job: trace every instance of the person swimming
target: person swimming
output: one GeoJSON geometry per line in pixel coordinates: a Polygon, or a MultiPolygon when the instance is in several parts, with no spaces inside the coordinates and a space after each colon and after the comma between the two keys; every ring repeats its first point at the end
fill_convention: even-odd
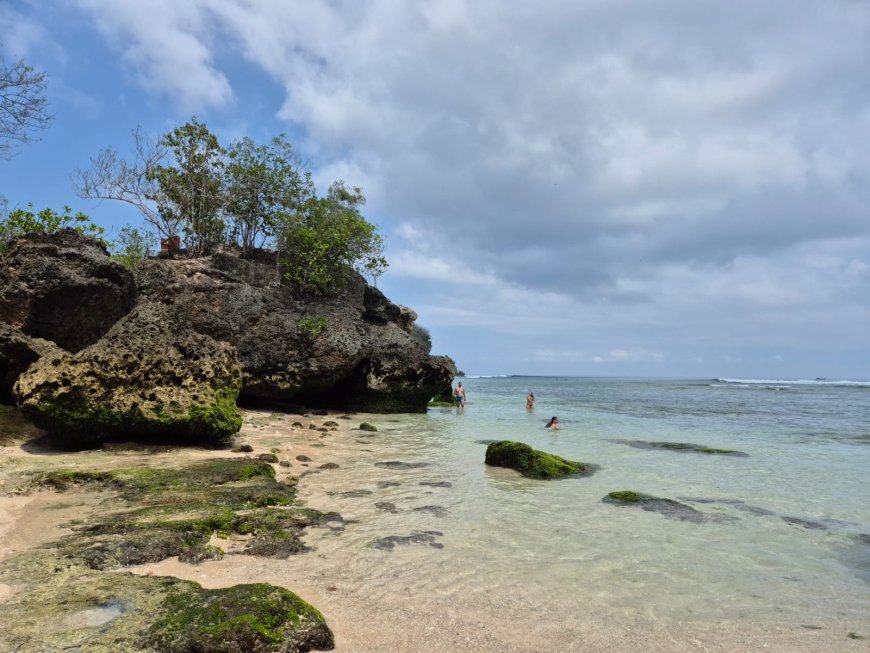
{"type": "Polygon", "coordinates": [[[527,410],[529,410],[533,409],[535,401],[535,397],[532,391],[530,390],[527,396],[527,410]]]}
{"type": "Polygon", "coordinates": [[[559,430],[559,421],[557,416],[553,416],[546,425],[545,428],[553,430],[559,430]]]}

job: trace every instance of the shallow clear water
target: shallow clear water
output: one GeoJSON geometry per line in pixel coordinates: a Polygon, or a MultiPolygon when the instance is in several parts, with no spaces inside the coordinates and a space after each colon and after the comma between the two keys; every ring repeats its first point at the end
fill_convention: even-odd
{"type": "Polygon", "coordinates": [[[341,460],[340,488],[323,475],[316,485],[326,495],[306,497],[314,507],[325,504],[353,521],[338,538],[327,534],[317,542],[344,581],[359,583],[373,599],[385,602],[428,600],[436,610],[502,609],[519,619],[528,611],[528,629],[546,614],[554,624],[578,611],[604,619],[697,620],[722,623],[836,624],[858,632],[870,628],[870,385],[807,384],[577,378],[464,379],[469,401],[464,411],[431,408],[427,415],[371,416],[381,430],[355,439],[341,460]],[[514,439],[567,458],[601,466],[592,477],[545,482],[526,479],[511,470],[484,466],[484,440],[514,439]],[[701,523],[675,520],[657,513],[601,502],[606,493],[626,489],[683,501],[712,519],[701,523]],[[633,448],[620,440],[683,442],[744,452],[744,457],[633,448]],[[371,546],[380,538],[429,530],[421,543],[397,544],[391,552],[371,546]],[[428,465],[399,470],[374,464],[390,460],[428,465]],[[525,409],[525,395],[531,388],[539,399],[533,413],[525,409]],[[542,427],[553,414],[560,417],[561,431],[548,431],[542,427]]]}

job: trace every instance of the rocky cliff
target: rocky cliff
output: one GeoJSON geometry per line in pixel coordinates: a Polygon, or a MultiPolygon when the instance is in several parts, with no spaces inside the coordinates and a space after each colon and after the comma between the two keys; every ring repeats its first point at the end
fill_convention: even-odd
{"type": "Polygon", "coordinates": [[[39,423],[71,444],[87,445],[117,435],[144,437],[155,435],[223,441],[239,427],[235,400],[265,401],[375,412],[422,412],[431,397],[450,383],[456,370],[450,358],[432,356],[412,335],[416,313],[391,302],[357,275],[339,297],[301,302],[276,282],[274,260],[246,260],[228,252],[197,259],[158,259],[146,261],[134,276],[112,260],[99,242],[69,230],[52,235],[30,235],[17,240],[0,262],[0,402],[12,398],[39,423]]]}

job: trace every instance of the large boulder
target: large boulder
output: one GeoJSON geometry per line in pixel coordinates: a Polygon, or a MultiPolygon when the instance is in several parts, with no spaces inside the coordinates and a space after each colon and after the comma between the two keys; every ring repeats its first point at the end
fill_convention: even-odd
{"type": "Polygon", "coordinates": [[[18,329],[0,321],[0,404],[12,404],[12,389],[17,378],[33,363],[43,356],[60,354],[62,350],[51,342],[42,339],[29,337],[18,329]]]}
{"type": "Polygon", "coordinates": [[[546,480],[587,473],[594,471],[594,467],[588,464],[567,460],[559,456],[535,449],[525,443],[510,441],[499,441],[488,444],[485,456],[485,464],[515,469],[525,476],[536,479],[546,480]]]}
{"type": "Polygon", "coordinates": [[[276,283],[277,274],[274,261],[244,260],[225,252],[208,258],[181,260],[156,260],[146,262],[139,271],[139,293],[150,301],[169,306],[184,327],[234,345],[242,368],[242,398],[379,412],[424,412],[429,398],[451,382],[456,370],[450,358],[433,356],[411,335],[416,314],[407,308],[393,304],[357,274],[339,297],[301,301],[287,288],[276,283]]]}
{"type": "Polygon", "coordinates": [[[146,302],[138,306],[97,343],[75,354],[63,352],[40,358],[20,376],[14,388],[14,395],[23,412],[62,443],[75,447],[91,446],[109,438],[128,437],[141,439],[163,437],[175,440],[225,443],[242,425],[235,403],[241,382],[241,373],[232,347],[207,336],[180,327],[171,308],[146,302]]]}
{"type": "Polygon", "coordinates": [[[34,233],[17,239],[0,261],[0,321],[19,329],[26,335],[51,341],[69,351],[76,352],[100,339],[117,321],[131,310],[136,298],[135,282],[131,273],[110,258],[103,242],[70,229],[66,229],[54,234],[34,233]]]}

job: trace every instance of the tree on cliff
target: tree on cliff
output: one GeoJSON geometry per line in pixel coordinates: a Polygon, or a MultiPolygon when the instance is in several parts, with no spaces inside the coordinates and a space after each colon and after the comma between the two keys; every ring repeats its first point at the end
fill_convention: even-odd
{"type": "Polygon", "coordinates": [[[36,70],[21,59],[7,65],[0,53],[0,157],[10,160],[17,152],[17,146],[31,141],[33,132],[44,130],[50,124],[52,117],[47,111],[46,84],[45,74],[36,70]]]}
{"type": "Polygon", "coordinates": [[[191,121],[164,135],[161,142],[169,154],[167,164],[159,163],[151,173],[161,191],[157,199],[158,211],[164,219],[182,225],[187,247],[197,254],[203,254],[223,241],[226,226],[222,218],[224,199],[222,184],[225,151],[220,145],[216,136],[194,117],[191,121]]]}
{"type": "Polygon", "coordinates": [[[154,228],[163,239],[178,235],[182,218],[176,213],[165,213],[159,209],[164,203],[162,190],[156,176],[156,170],[167,157],[167,148],[160,139],[154,140],[145,135],[138,126],[133,132],[133,156],[129,160],[122,157],[112,148],[106,148],[90,159],[90,168],[74,170],[71,180],[78,196],[84,199],[115,200],[130,204],[139,210],[146,222],[154,228]]]}
{"type": "Polygon", "coordinates": [[[383,241],[376,226],[366,221],[359,210],[366,200],[358,187],[349,188],[341,180],[332,184],[325,197],[317,197],[311,173],[306,170],[292,145],[281,135],[263,146],[246,137],[224,149],[206,126],[195,119],[153,141],[134,131],[135,155],[129,163],[112,149],[105,149],[91,160],[91,169],[77,171],[72,179],[80,197],[92,199],[115,199],[135,205],[165,239],[183,232],[188,250],[197,255],[205,254],[221,243],[239,244],[244,255],[250,255],[258,245],[275,244],[279,280],[302,295],[327,296],[341,292],[354,271],[376,278],[388,267],[383,254],[383,241]]]}
{"type": "Polygon", "coordinates": [[[383,255],[383,239],[377,232],[377,227],[364,219],[358,208],[366,201],[359,187],[349,189],[340,181],[332,184],[326,197],[311,197],[299,211],[288,213],[278,235],[278,254],[284,282],[300,295],[328,296],[337,294],[344,288],[354,271],[376,277],[383,273],[388,265],[383,255]]]}
{"type": "Polygon", "coordinates": [[[316,194],[310,172],[303,172],[301,160],[290,143],[281,135],[276,137],[267,145],[258,145],[246,137],[234,143],[228,148],[224,179],[225,209],[229,224],[228,239],[233,242],[239,242],[245,255],[249,255],[255,248],[259,240],[261,245],[268,239],[275,237],[287,212],[297,211],[316,194]]]}

